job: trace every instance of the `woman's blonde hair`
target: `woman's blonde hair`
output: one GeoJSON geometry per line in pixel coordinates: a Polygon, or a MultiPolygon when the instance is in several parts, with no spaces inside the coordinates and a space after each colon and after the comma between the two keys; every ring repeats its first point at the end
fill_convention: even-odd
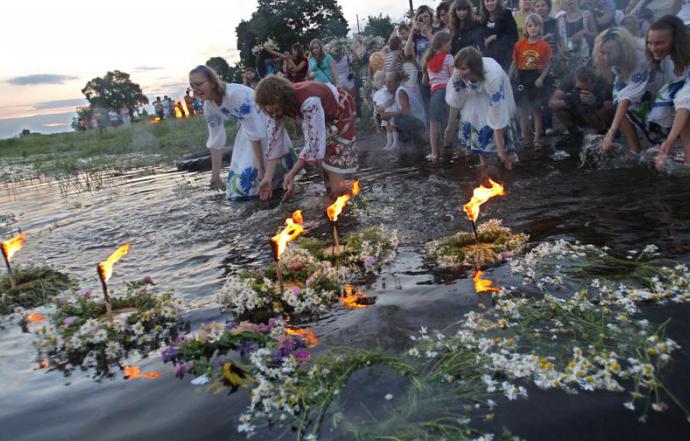
{"type": "Polygon", "coordinates": [[[429,48],[426,52],[424,56],[423,63],[423,68],[425,71],[429,62],[438,52],[445,44],[452,41],[452,37],[450,33],[445,31],[440,31],[433,35],[431,44],[429,48]]]}
{"type": "Polygon", "coordinates": [[[196,73],[204,76],[211,84],[212,88],[216,94],[221,97],[225,95],[226,87],[226,83],[222,81],[214,69],[210,67],[203,65],[199,65],[189,72],[190,76],[196,73]]]}
{"type": "Polygon", "coordinates": [[[285,115],[295,117],[298,112],[298,107],[293,84],[285,78],[274,75],[269,75],[260,81],[256,86],[254,90],[254,98],[256,103],[260,109],[265,110],[266,106],[277,104],[281,106],[285,115]]]}
{"type": "Polygon", "coordinates": [[[527,17],[525,23],[525,27],[523,33],[526,38],[530,36],[529,35],[527,31],[527,24],[530,23],[537,25],[540,27],[540,35],[543,34],[544,25],[543,23],[543,19],[538,14],[534,13],[530,13],[527,17]]]}
{"type": "Polygon", "coordinates": [[[608,29],[598,34],[595,40],[592,53],[593,62],[598,74],[609,81],[611,81],[613,76],[612,68],[616,67],[622,80],[627,81],[637,66],[637,53],[641,48],[639,40],[632,36],[625,28],[617,26],[608,29]],[[601,54],[601,47],[607,43],[612,43],[615,47],[613,51],[615,55],[614,60],[610,66],[605,63],[601,54]]]}

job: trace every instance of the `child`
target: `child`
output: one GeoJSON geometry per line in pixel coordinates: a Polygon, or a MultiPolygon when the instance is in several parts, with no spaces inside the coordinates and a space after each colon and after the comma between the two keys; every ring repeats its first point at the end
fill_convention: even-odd
{"type": "Polygon", "coordinates": [[[386,74],[382,71],[378,71],[374,74],[373,81],[373,87],[375,91],[372,98],[374,103],[374,118],[376,127],[378,132],[379,127],[385,127],[386,130],[387,142],[383,150],[390,151],[398,148],[398,133],[393,125],[385,120],[381,120],[381,114],[387,111],[398,111],[397,107],[394,103],[394,96],[389,92],[385,86],[385,80],[386,74]]]}
{"type": "Polygon", "coordinates": [[[508,75],[511,79],[517,72],[517,97],[516,101],[520,110],[520,126],[523,138],[523,145],[529,144],[529,112],[532,112],[535,127],[534,140],[535,149],[541,149],[542,119],[542,107],[548,97],[548,89],[544,84],[549,71],[553,54],[548,43],[541,38],[543,27],[543,22],[540,16],[536,14],[531,14],[526,18],[525,29],[525,37],[515,44],[513,52],[513,60],[508,75]]]}
{"type": "Polygon", "coordinates": [[[519,5],[519,9],[513,12],[513,16],[517,25],[518,35],[524,34],[526,21],[527,16],[534,12],[533,0],[520,0],[519,5]]]}
{"type": "Polygon", "coordinates": [[[394,35],[389,39],[388,44],[384,49],[384,73],[386,74],[392,71],[400,71],[402,61],[401,56],[402,41],[400,37],[394,35]]]}
{"type": "Polygon", "coordinates": [[[431,96],[429,104],[429,112],[430,126],[429,131],[431,147],[431,152],[430,159],[435,162],[439,157],[439,139],[443,124],[447,123],[448,119],[448,108],[445,97],[446,91],[446,86],[450,78],[453,67],[453,57],[450,53],[452,46],[452,36],[447,31],[440,31],[434,35],[431,46],[424,58],[423,68],[426,76],[428,76],[431,92],[431,96]]]}
{"type": "Polygon", "coordinates": [[[253,89],[256,85],[257,83],[256,76],[256,72],[254,68],[252,67],[247,67],[244,72],[242,76],[242,84],[253,89]]]}
{"type": "Polygon", "coordinates": [[[414,55],[404,55],[402,63],[403,80],[402,86],[416,98],[419,102],[423,102],[417,79],[419,71],[414,55]]]}

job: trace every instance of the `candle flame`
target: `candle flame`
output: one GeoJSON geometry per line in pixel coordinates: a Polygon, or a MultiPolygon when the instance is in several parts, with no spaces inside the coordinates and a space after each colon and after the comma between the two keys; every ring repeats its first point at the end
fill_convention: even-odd
{"type": "Polygon", "coordinates": [[[121,246],[104,262],[98,263],[98,268],[99,274],[102,280],[106,282],[111,278],[113,271],[114,264],[118,262],[121,258],[129,252],[130,246],[129,242],[121,246]]]}
{"type": "Polygon", "coordinates": [[[477,270],[473,277],[475,291],[478,293],[485,292],[498,292],[501,290],[497,287],[494,287],[492,281],[487,279],[480,279],[484,273],[481,271],[477,270]]]}
{"type": "Polygon", "coordinates": [[[299,210],[292,214],[292,217],[285,220],[286,227],[271,239],[271,240],[274,245],[274,252],[277,260],[282,255],[286,248],[288,243],[300,236],[304,232],[304,228],[300,225],[303,221],[300,209],[299,210]]]}
{"type": "Polygon", "coordinates": [[[360,193],[359,180],[357,180],[352,182],[352,187],[349,193],[346,193],[338,197],[334,203],[330,205],[327,209],[327,213],[329,218],[332,222],[337,222],[339,216],[347,203],[352,197],[360,193]]]}
{"type": "Polygon", "coordinates": [[[504,188],[502,184],[497,183],[490,179],[488,180],[492,187],[484,187],[481,183],[479,187],[474,189],[472,198],[468,203],[463,206],[463,208],[467,215],[470,221],[476,221],[480,212],[480,206],[486,202],[492,197],[505,195],[504,188]]]}
{"type": "Polygon", "coordinates": [[[349,309],[353,309],[364,308],[369,305],[362,304],[362,300],[366,298],[366,293],[355,288],[351,285],[347,284],[349,285],[344,285],[344,294],[339,300],[342,305],[349,309]]]}
{"type": "Polygon", "coordinates": [[[294,335],[298,336],[303,340],[305,345],[309,348],[314,348],[319,344],[319,340],[315,333],[310,328],[296,329],[290,328],[286,328],[286,335],[294,335]]]}
{"type": "Polygon", "coordinates": [[[350,200],[351,196],[349,194],[345,194],[338,197],[334,203],[330,205],[327,209],[327,213],[329,218],[332,222],[337,222],[338,218],[347,202],[350,200]]]}
{"type": "Polygon", "coordinates": [[[40,313],[32,312],[27,314],[26,315],[25,317],[28,322],[34,323],[38,323],[43,321],[44,319],[44,315],[40,313]]]}
{"type": "Polygon", "coordinates": [[[151,378],[149,379],[160,377],[160,373],[155,371],[146,372],[142,374],[140,368],[135,366],[125,366],[123,369],[125,377],[128,379],[147,378],[151,378]]]}
{"type": "Polygon", "coordinates": [[[23,246],[25,241],[26,236],[26,232],[22,232],[13,238],[2,242],[1,246],[3,254],[5,255],[8,262],[11,260],[15,253],[20,250],[23,246]]]}

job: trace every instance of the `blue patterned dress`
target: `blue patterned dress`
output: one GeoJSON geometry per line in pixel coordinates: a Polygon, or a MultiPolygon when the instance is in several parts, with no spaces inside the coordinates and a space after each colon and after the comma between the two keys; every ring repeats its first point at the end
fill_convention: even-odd
{"type": "Polygon", "coordinates": [[[459,139],[463,145],[470,148],[472,152],[486,154],[497,154],[497,149],[493,134],[495,129],[503,129],[505,142],[504,149],[506,153],[514,150],[514,127],[516,107],[510,82],[504,70],[494,59],[484,57],[483,62],[485,79],[481,82],[476,83],[464,81],[459,75],[456,69],[450,79],[446,91],[446,101],[449,106],[460,109],[459,139]]]}
{"type": "MultiPolygon", "coordinates": [[[[260,182],[257,162],[252,148],[251,141],[261,141],[263,159],[266,152],[267,120],[265,115],[258,110],[254,101],[253,90],[243,85],[235,84],[226,84],[226,92],[220,106],[210,100],[204,101],[204,115],[208,125],[209,137],[206,146],[210,149],[225,149],[226,143],[226,133],[223,121],[232,120],[238,122],[238,130],[234,142],[231,162],[227,180],[227,198],[234,201],[254,199],[258,197],[258,186],[260,182]]],[[[282,187],[283,176],[293,167],[295,159],[294,150],[290,147],[282,157],[276,169],[273,179],[273,189],[282,187]]]]}
{"type": "Polygon", "coordinates": [[[690,109],[690,71],[687,69],[678,76],[675,72],[675,66],[669,55],[661,61],[658,71],[653,72],[653,81],[657,91],[655,97],[653,106],[648,116],[649,121],[653,122],[665,129],[671,129],[675,115],[675,111],[680,108],[690,109]]]}

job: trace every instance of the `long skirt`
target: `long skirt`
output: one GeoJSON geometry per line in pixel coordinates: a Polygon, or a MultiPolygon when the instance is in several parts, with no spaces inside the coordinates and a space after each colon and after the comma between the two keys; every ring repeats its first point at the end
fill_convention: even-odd
{"type": "Polygon", "coordinates": [[[353,97],[344,89],[338,88],[339,97],[338,102],[338,110],[335,119],[327,122],[328,133],[326,143],[326,151],[322,166],[326,171],[341,174],[348,174],[355,173],[358,169],[358,163],[356,141],[356,111],[353,97]]]}
{"type": "MultiPolygon", "coordinates": [[[[228,174],[226,187],[227,195],[227,199],[233,201],[243,201],[259,198],[258,186],[261,181],[259,177],[258,168],[252,147],[248,136],[241,124],[234,143],[231,162],[228,174]]],[[[284,175],[291,169],[295,162],[296,158],[294,149],[290,148],[289,152],[282,157],[275,171],[273,179],[273,190],[282,188],[284,175]]],[[[263,157],[265,156],[266,146],[266,138],[261,141],[262,145],[263,157]]]]}

